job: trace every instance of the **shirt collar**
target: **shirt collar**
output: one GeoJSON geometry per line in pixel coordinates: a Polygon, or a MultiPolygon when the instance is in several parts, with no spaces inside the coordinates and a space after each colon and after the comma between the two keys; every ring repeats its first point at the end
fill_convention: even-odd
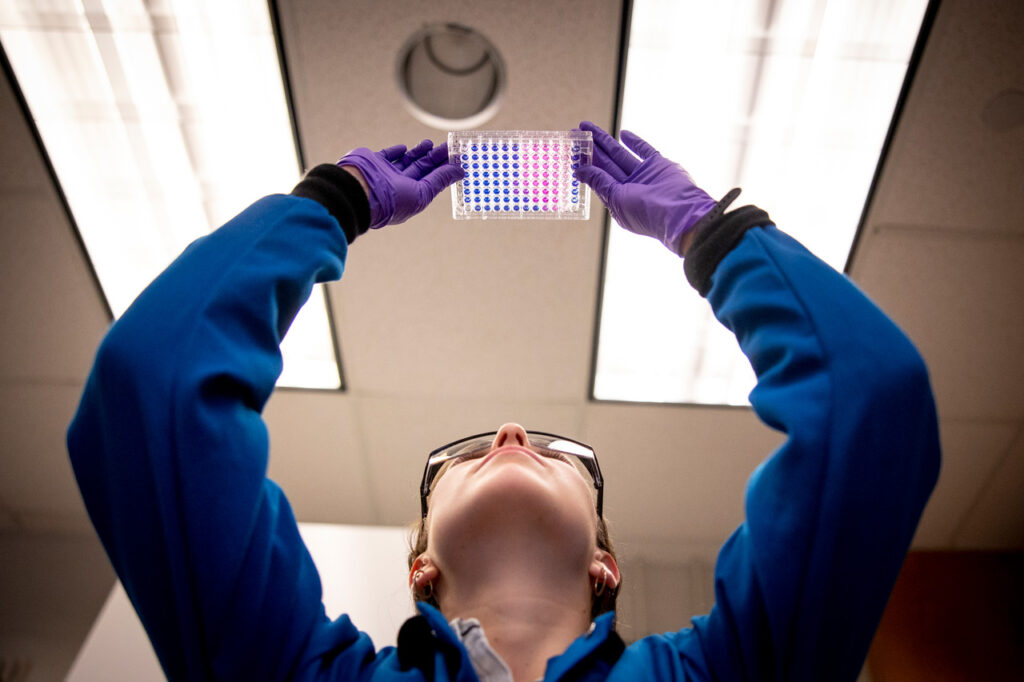
{"type": "Polygon", "coordinates": [[[544,679],[560,679],[586,659],[590,658],[594,653],[611,639],[617,642],[615,658],[621,654],[621,640],[614,631],[614,612],[608,612],[598,616],[589,628],[587,633],[577,638],[562,655],[549,659],[544,679]]]}
{"type": "MultiPolygon", "coordinates": [[[[596,651],[607,643],[613,646],[615,650],[609,652],[616,660],[624,648],[621,640],[614,631],[614,612],[608,612],[597,617],[585,634],[577,638],[562,654],[548,660],[545,679],[559,679],[586,659],[590,658],[596,651]]],[[[423,602],[417,602],[416,607],[428,622],[440,642],[456,647],[462,652],[463,667],[473,669],[469,653],[453,627],[437,609],[423,602]]]]}

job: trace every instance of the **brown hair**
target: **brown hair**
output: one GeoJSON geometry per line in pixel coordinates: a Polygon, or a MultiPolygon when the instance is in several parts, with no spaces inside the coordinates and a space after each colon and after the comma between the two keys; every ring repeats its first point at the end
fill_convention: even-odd
{"type": "MultiPolygon", "coordinates": [[[[428,543],[426,518],[412,524],[410,538],[410,552],[408,556],[408,567],[411,569],[416,559],[427,550],[428,543]]],[[[617,597],[621,583],[621,576],[620,583],[614,588],[608,587],[599,595],[593,595],[591,610],[591,620],[603,613],[614,611],[617,597]]],[[[606,522],[603,518],[598,518],[596,543],[598,548],[606,552],[615,558],[615,554],[606,522]]],[[[441,610],[435,595],[432,591],[430,596],[419,594],[414,585],[413,590],[414,601],[423,601],[441,610]]]]}

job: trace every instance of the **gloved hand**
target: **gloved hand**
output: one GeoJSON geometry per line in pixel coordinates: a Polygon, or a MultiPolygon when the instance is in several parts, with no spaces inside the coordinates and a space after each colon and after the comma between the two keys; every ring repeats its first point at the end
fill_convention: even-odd
{"type": "Polygon", "coordinates": [[[639,155],[639,159],[598,126],[586,120],[578,126],[593,133],[595,143],[593,165],[583,166],[576,171],[576,177],[590,186],[605,204],[616,221],[631,232],[656,238],[680,256],[680,245],[687,231],[702,217],[714,208],[717,202],[695,185],[688,173],[679,165],[664,157],[648,143],[629,131],[622,131],[621,139],[629,149],[639,155]]]}
{"type": "Polygon", "coordinates": [[[370,228],[379,228],[389,224],[399,224],[425,209],[438,193],[464,176],[464,171],[459,165],[448,164],[448,150],[446,142],[433,148],[433,142],[427,138],[408,151],[405,145],[396,145],[375,153],[365,147],[355,149],[343,157],[336,165],[353,167],[361,173],[369,190],[370,228]]]}

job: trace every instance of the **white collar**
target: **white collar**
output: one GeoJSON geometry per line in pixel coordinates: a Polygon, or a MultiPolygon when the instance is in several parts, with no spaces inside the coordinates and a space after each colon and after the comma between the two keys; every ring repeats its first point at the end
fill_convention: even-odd
{"type": "Polygon", "coordinates": [[[456,618],[449,622],[457,637],[463,644],[467,651],[472,665],[478,677],[481,682],[514,682],[510,669],[490,644],[478,620],[474,618],[464,619],[456,618]]]}

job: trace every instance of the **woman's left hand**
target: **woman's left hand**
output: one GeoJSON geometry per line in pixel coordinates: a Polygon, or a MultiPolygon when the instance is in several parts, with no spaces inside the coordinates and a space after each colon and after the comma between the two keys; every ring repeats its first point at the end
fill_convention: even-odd
{"type": "Polygon", "coordinates": [[[338,162],[339,166],[353,173],[367,191],[370,208],[370,228],[401,223],[425,209],[442,190],[465,176],[462,167],[448,163],[448,150],[446,142],[434,148],[432,140],[426,139],[408,151],[405,145],[398,145],[376,152],[364,147],[351,151],[338,162]]]}

